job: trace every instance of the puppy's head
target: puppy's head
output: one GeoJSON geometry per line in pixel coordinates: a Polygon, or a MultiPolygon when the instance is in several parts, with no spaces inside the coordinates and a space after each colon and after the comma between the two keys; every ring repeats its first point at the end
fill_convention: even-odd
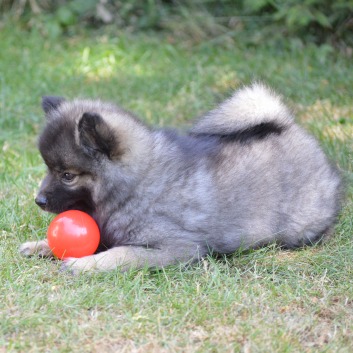
{"type": "Polygon", "coordinates": [[[43,209],[50,212],[58,213],[71,209],[78,209],[91,214],[95,212],[97,208],[103,206],[104,202],[114,194],[118,203],[131,192],[135,184],[142,176],[150,142],[148,128],[129,113],[113,105],[99,101],[83,100],[68,101],[59,97],[43,97],[42,106],[47,118],[47,124],[39,139],[39,150],[48,168],[48,172],[42,183],[35,201],[43,209]]]}

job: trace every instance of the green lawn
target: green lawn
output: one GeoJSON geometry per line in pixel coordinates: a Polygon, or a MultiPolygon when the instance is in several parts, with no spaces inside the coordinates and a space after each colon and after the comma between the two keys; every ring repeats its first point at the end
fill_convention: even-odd
{"type": "Polygon", "coordinates": [[[288,45],[247,47],[241,43],[221,47],[210,41],[197,46],[186,45],[177,39],[148,34],[120,34],[113,38],[89,33],[85,36],[48,40],[7,25],[0,32],[0,262],[0,352],[331,352],[353,352],[353,201],[353,111],[352,94],[353,80],[352,59],[323,48],[288,45]],[[189,268],[172,267],[157,271],[139,271],[123,274],[115,272],[74,277],[59,271],[60,264],[55,261],[19,257],[17,247],[25,240],[44,238],[51,216],[41,211],[32,201],[45,170],[36,147],[36,139],[44,120],[40,105],[41,95],[55,94],[70,97],[96,97],[113,101],[138,114],[149,123],[186,129],[192,118],[210,109],[237,87],[255,79],[264,81],[283,94],[296,112],[299,120],[319,138],[326,152],[341,168],[347,183],[347,199],[333,238],[323,245],[292,252],[282,251],[272,246],[252,252],[240,253],[221,259],[207,259],[189,268]]]}

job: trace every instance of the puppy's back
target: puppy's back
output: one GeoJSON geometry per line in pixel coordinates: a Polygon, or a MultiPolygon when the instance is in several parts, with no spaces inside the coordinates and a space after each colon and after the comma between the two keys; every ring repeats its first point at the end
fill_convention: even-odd
{"type": "Polygon", "coordinates": [[[222,148],[215,158],[216,178],[221,195],[218,202],[222,210],[219,216],[225,237],[218,241],[221,253],[234,251],[234,242],[228,234],[237,231],[242,246],[247,247],[255,246],[276,240],[287,247],[295,247],[313,243],[320,239],[333,225],[340,208],[342,189],[341,179],[337,170],[327,159],[316,140],[296,124],[290,111],[279,96],[261,84],[256,84],[239,90],[229,99],[200,119],[191,131],[194,136],[218,138],[222,148]]]}

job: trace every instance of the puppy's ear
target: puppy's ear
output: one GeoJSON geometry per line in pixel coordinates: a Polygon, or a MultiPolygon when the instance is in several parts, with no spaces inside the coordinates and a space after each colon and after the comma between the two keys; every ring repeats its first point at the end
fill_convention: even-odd
{"type": "Polygon", "coordinates": [[[42,107],[45,113],[47,114],[53,110],[57,109],[60,105],[61,103],[65,101],[66,100],[62,97],[54,96],[43,96],[42,99],[42,107]]]}
{"type": "Polygon", "coordinates": [[[119,154],[118,142],[115,136],[112,132],[108,125],[99,114],[92,113],[86,112],[82,116],[78,124],[78,128],[80,145],[84,148],[85,152],[92,156],[97,156],[97,152],[98,153],[106,155],[110,159],[118,158],[119,154]]]}

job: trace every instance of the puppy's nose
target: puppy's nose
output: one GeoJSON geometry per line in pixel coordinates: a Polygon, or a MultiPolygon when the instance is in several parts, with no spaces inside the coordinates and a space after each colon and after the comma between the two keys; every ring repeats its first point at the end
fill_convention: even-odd
{"type": "Polygon", "coordinates": [[[38,195],[35,199],[35,203],[42,208],[46,208],[45,207],[47,203],[47,199],[46,197],[42,195],[38,195]]]}

